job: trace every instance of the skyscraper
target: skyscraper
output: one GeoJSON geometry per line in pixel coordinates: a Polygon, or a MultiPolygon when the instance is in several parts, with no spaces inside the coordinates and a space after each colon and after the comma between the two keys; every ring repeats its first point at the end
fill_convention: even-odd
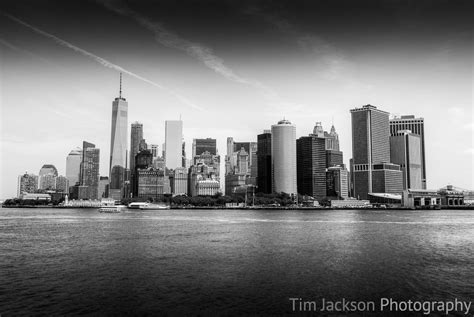
{"type": "Polygon", "coordinates": [[[174,169],[178,167],[182,167],[182,145],[183,131],[182,133],[183,126],[183,122],[180,120],[166,120],[165,123],[165,164],[166,168],[170,169],[174,169]]]}
{"type": "Polygon", "coordinates": [[[78,198],[81,199],[98,199],[99,175],[100,151],[97,147],[96,149],[94,144],[84,141],[83,142],[83,150],[81,167],[80,182],[78,198]]]}
{"type": "Polygon", "coordinates": [[[271,141],[272,161],[272,178],[273,192],[280,193],[297,194],[297,175],[296,152],[296,127],[290,121],[283,119],[271,127],[272,135],[271,141]]]}
{"type": "Polygon", "coordinates": [[[370,105],[366,105],[361,108],[356,108],[351,110],[352,124],[352,149],[353,157],[351,169],[351,176],[353,184],[353,189],[355,197],[362,199],[367,199],[369,193],[401,193],[402,189],[402,174],[400,170],[400,165],[390,164],[390,146],[389,113],[378,109],[374,106],[370,105]]]}
{"type": "Polygon", "coordinates": [[[411,133],[411,130],[400,130],[397,134],[390,136],[391,161],[396,164],[400,165],[403,173],[403,189],[422,189],[422,179],[421,140],[420,135],[411,133]]]}
{"type": "Polygon", "coordinates": [[[424,128],[424,118],[417,118],[413,115],[402,115],[404,116],[394,118],[390,120],[390,135],[394,136],[401,130],[410,130],[414,134],[420,135],[421,145],[420,143],[421,159],[422,185],[422,189],[426,189],[426,168],[425,151],[424,128]]]}
{"type": "Polygon", "coordinates": [[[131,124],[131,133],[130,160],[130,164],[129,165],[132,172],[132,175],[135,168],[135,157],[139,151],[139,147],[140,143],[143,138],[143,124],[138,122],[135,122],[131,124]]]}
{"type": "Polygon", "coordinates": [[[207,151],[208,152],[212,155],[216,155],[217,153],[216,139],[208,138],[204,139],[193,139],[193,144],[192,149],[193,159],[196,155],[200,155],[203,153],[207,151]]]}
{"type": "Polygon", "coordinates": [[[23,175],[18,176],[18,180],[17,197],[19,198],[21,194],[25,192],[28,193],[33,193],[37,192],[38,186],[38,176],[31,174],[26,173],[23,175]]]}
{"type": "Polygon", "coordinates": [[[332,125],[330,132],[324,131],[324,135],[326,142],[326,167],[328,168],[334,166],[343,166],[343,154],[341,150],[340,152],[339,145],[339,138],[334,126],[332,125]]]}
{"type": "Polygon", "coordinates": [[[271,166],[272,162],[271,157],[272,152],[271,149],[271,140],[272,136],[270,130],[265,130],[262,134],[257,135],[257,166],[258,164],[257,173],[257,191],[264,193],[272,193],[272,170],[271,166]]]}
{"type": "Polygon", "coordinates": [[[50,164],[44,164],[40,170],[39,173],[39,189],[46,190],[55,190],[56,188],[56,177],[59,175],[55,166],[50,164]]]}
{"type": "Polygon", "coordinates": [[[69,182],[67,178],[61,175],[56,178],[56,182],[55,186],[56,191],[62,193],[68,193],[69,191],[69,182]]]}
{"type": "Polygon", "coordinates": [[[115,98],[112,104],[111,142],[110,159],[110,178],[109,196],[114,199],[119,200],[123,197],[123,189],[125,178],[127,147],[128,149],[127,140],[128,112],[128,104],[125,98],[122,97],[122,76],[120,73],[120,84],[119,97],[115,98]]]}
{"type": "Polygon", "coordinates": [[[324,199],[326,196],[326,139],[324,138],[324,134],[313,134],[302,137],[297,140],[297,185],[299,193],[302,194],[311,196],[318,200],[324,199]]]}
{"type": "Polygon", "coordinates": [[[76,148],[69,153],[66,159],[66,177],[68,180],[69,186],[74,186],[79,181],[80,171],[80,165],[82,161],[82,149],[80,148],[76,148]]]}
{"type": "Polygon", "coordinates": [[[238,188],[245,186],[257,186],[257,142],[235,142],[232,137],[227,137],[227,154],[225,158],[225,191],[227,195],[233,193],[237,190],[241,190],[244,188],[238,188]]]}

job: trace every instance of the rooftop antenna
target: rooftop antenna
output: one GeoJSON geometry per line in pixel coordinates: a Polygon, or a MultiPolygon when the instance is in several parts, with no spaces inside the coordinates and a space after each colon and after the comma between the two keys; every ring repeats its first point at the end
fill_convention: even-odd
{"type": "Polygon", "coordinates": [[[120,86],[119,95],[119,99],[122,99],[122,74],[120,71],[120,86]]]}

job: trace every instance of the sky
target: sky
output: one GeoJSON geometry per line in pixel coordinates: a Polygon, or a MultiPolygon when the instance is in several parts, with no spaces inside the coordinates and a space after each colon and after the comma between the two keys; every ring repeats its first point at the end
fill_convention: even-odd
{"type": "Polygon", "coordinates": [[[276,1],[183,0],[143,1],[108,0],[84,1],[35,0],[7,0],[0,3],[0,113],[1,119],[0,164],[0,199],[16,196],[17,176],[26,172],[37,174],[43,164],[54,164],[60,174],[65,175],[66,156],[84,140],[94,143],[101,151],[100,174],[108,176],[109,165],[112,102],[119,92],[119,72],[123,73],[123,95],[129,104],[128,123],[142,122],[147,144],[164,144],[164,121],[182,118],[184,138],[189,159],[193,138],[216,138],[222,163],[226,150],[226,138],[231,136],[237,141],[256,141],[257,135],[284,117],[297,126],[297,138],[311,133],[316,122],[320,122],[327,131],[333,123],[338,133],[346,165],[351,157],[351,124],[350,109],[371,104],[394,115],[414,115],[425,119],[427,187],[437,189],[448,184],[474,190],[474,151],[472,6],[470,1],[425,0],[415,1],[394,0],[276,1]]]}

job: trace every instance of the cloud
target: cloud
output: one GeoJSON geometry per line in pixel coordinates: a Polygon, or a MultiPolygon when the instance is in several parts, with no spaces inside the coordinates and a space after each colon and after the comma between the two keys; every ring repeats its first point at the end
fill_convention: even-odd
{"type": "Polygon", "coordinates": [[[90,58],[105,67],[113,69],[123,73],[154,86],[165,91],[179,100],[184,104],[188,105],[194,109],[202,111],[203,109],[192,102],[185,97],[171,89],[163,86],[157,83],[132,72],[122,67],[94,54],[89,52],[51,34],[44,31],[21,20],[9,14],[3,13],[6,16],[12,20],[30,29],[39,34],[51,39],[60,45],[71,49],[85,56],[90,58]]]}
{"type": "Polygon", "coordinates": [[[246,78],[237,74],[229,67],[225,65],[224,60],[216,55],[211,48],[191,41],[181,37],[175,33],[165,28],[162,24],[152,21],[126,6],[116,1],[106,0],[99,0],[106,8],[116,13],[133,19],[139,24],[153,33],[157,42],[167,47],[176,49],[184,52],[188,55],[198,60],[210,69],[229,80],[242,84],[248,85],[260,91],[265,96],[271,98],[276,96],[275,91],[257,80],[246,78]]]}

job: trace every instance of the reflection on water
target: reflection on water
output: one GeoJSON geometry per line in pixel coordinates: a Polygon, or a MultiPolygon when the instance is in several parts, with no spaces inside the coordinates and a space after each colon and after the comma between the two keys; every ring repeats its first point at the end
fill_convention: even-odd
{"type": "Polygon", "coordinates": [[[2,209],[0,213],[0,238],[2,282],[0,286],[0,314],[111,314],[120,313],[143,314],[149,312],[157,314],[265,314],[269,315],[290,313],[291,309],[288,298],[374,300],[384,297],[419,300],[472,300],[474,275],[474,211],[351,211],[313,211],[171,210],[151,212],[128,212],[120,214],[100,214],[96,210],[46,209],[2,209]]]}

